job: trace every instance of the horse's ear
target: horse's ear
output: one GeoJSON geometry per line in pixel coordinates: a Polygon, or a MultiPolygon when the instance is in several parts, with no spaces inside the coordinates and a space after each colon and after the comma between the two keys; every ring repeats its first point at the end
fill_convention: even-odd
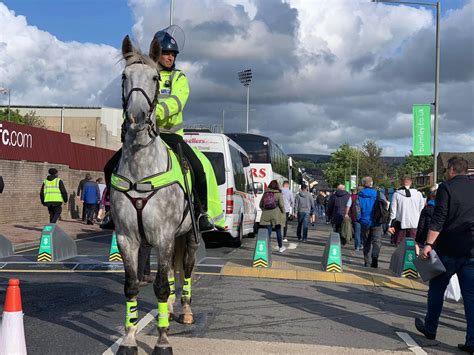
{"type": "Polygon", "coordinates": [[[150,45],[149,56],[154,62],[158,63],[161,53],[161,49],[160,42],[154,37],[150,45]]]}
{"type": "Polygon", "coordinates": [[[127,54],[132,53],[133,53],[133,45],[130,39],[129,35],[126,35],[123,40],[122,45],[122,54],[124,58],[125,58],[127,54]]]}

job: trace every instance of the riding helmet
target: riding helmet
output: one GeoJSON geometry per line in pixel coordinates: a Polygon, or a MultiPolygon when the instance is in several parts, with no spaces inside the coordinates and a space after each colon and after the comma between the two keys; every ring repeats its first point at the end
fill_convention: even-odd
{"type": "Polygon", "coordinates": [[[160,42],[162,52],[163,51],[167,51],[174,52],[178,55],[179,51],[178,45],[176,41],[170,34],[165,31],[160,31],[155,34],[155,38],[157,38],[160,42]]]}

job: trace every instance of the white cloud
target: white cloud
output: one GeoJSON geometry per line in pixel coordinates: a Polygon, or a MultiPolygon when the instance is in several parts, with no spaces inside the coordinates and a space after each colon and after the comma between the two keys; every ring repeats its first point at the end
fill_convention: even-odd
{"type": "Polygon", "coordinates": [[[114,78],[121,69],[117,61],[118,50],[106,45],[88,43],[68,42],[59,41],[56,37],[33,26],[28,25],[27,20],[24,16],[17,16],[0,2],[0,22],[2,26],[0,33],[0,84],[12,90],[12,104],[33,104],[37,105],[68,104],[86,105],[94,100],[94,95],[114,78]]]}
{"type": "MultiPolygon", "coordinates": [[[[269,135],[291,153],[328,153],[344,142],[361,145],[366,139],[375,139],[386,149],[385,154],[407,154],[411,147],[411,104],[433,101],[433,68],[434,18],[430,9],[347,0],[287,0],[280,2],[273,0],[181,0],[175,2],[175,22],[186,31],[186,45],[178,57],[178,65],[187,75],[191,85],[191,94],[184,116],[188,122],[216,124],[221,122],[223,109],[239,109],[241,113],[228,114],[226,130],[242,131],[244,126],[245,90],[237,80],[237,71],[249,67],[255,72],[251,88],[251,106],[258,110],[251,113],[250,126],[253,132],[269,135]]],[[[4,24],[0,39],[0,84],[12,86],[17,102],[41,104],[62,103],[86,104],[90,103],[119,105],[118,50],[105,45],[59,41],[50,34],[28,25],[24,17],[16,16],[0,3],[0,23],[4,24]]],[[[473,0],[462,8],[448,13],[442,20],[442,34],[440,144],[441,150],[474,150],[473,63],[474,44],[472,26],[473,0]]],[[[147,49],[153,34],[169,24],[169,0],[128,0],[135,24],[131,31],[142,49],[147,49]]]]}

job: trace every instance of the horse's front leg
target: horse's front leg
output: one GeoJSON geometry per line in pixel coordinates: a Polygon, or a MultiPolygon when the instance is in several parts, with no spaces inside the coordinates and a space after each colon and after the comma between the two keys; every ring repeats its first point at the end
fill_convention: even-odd
{"type": "MultiPolygon", "coordinates": [[[[186,236],[186,245],[184,257],[183,262],[183,269],[184,273],[182,276],[182,295],[181,299],[182,309],[182,313],[180,317],[180,321],[184,324],[193,324],[194,320],[192,311],[191,307],[192,295],[192,272],[194,268],[195,262],[195,257],[198,246],[193,233],[188,233],[186,236]]],[[[205,242],[201,240],[201,244],[205,242]]]]}
{"type": "MultiPolygon", "coordinates": [[[[155,294],[158,301],[158,322],[157,326],[159,334],[159,337],[154,349],[153,354],[156,355],[172,354],[173,352],[168,338],[169,322],[170,315],[169,310],[168,303],[170,295],[170,285],[168,277],[171,272],[171,267],[173,259],[173,254],[174,246],[170,245],[162,246],[161,244],[158,248],[159,252],[158,261],[158,271],[153,285],[155,294]]],[[[173,240],[173,238],[168,238],[167,240],[173,240]]]]}
{"type": "Polygon", "coordinates": [[[117,234],[117,242],[122,255],[125,272],[125,278],[124,291],[126,299],[125,330],[125,334],[121,344],[116,354],[127,355],[138,354],[138,349],[135,337],[136,335],[138,319],[138,307],[137,298],[139,291],[139,282],[137,274],[138,264],[138,258],[139,242],[127,238],[123,235],[117,234]]]}

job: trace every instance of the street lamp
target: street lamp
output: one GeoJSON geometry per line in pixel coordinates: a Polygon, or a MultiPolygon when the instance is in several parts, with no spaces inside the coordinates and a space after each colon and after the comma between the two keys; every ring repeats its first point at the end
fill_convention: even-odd
{"type": "Polygon", "coordinates": [[[434,161],[433,166],[433,179],[435,186],[437,183],[438,174],[437,169],[437,159],[438,149],[437,145],[438,133],[438,124],[439,102],[439,92],[440,70],[440,11],[441,13],[440,5],[440,1],[434,2],[415,2],[403,1],[381,0],[372,0],[372,2],[379,3],[385,3],[402,4],[413,5],[430,6],[436,8],[436,50],[435,73],[435,100],[433,104],[435,109],[434,116],[433,148],[434,161]]]}
{"type": "Polygon", "coordinates": [[[241,83],[246,87],[247,87],[247,116],[246,133],[250,132],[249,131],[249,91],[250,85],[252,78],[252,73],[251,69],[247,69],[242,71],[238,72],[238,76],[241,83]]]}
{"type": "Polygon", "coordinates": [[[0,93],[6,95],[8,92],[8,121],[11,121],[11,107],[10,103],[11,89],[4,88],[0,87],[0,93]]]}

